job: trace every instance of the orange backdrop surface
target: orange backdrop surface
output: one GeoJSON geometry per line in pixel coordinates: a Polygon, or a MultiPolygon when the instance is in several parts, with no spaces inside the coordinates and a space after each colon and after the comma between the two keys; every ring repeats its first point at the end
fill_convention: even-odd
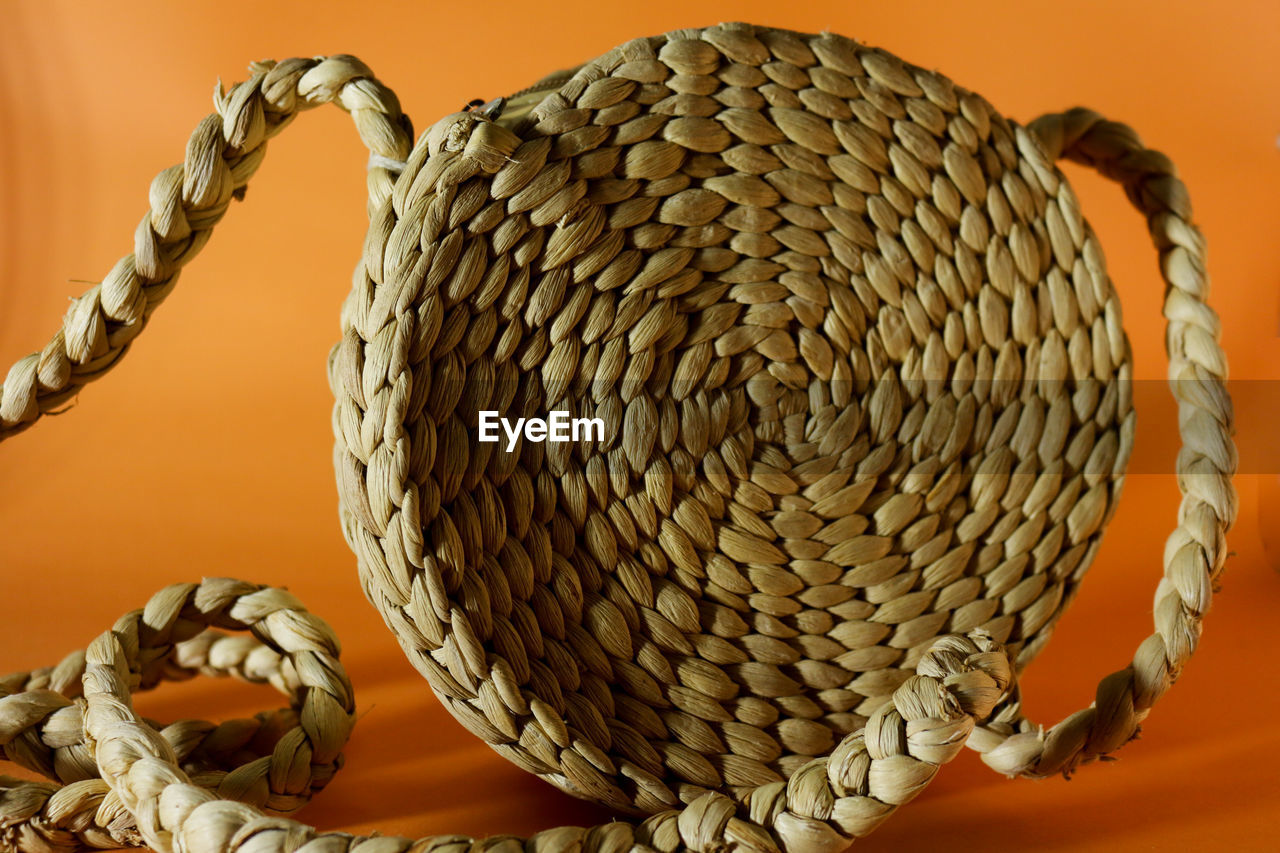
{"type": "MultiPolygon", "coordinates": [[[[1197,657],[1118,762],[1084,767],[1073,780],[1007,781],[966,752],[934,785],[860,847],[870,850],[969,850],[1280,850],[1280,684],[1276,672],[1280,593],[1273,543],[1280,528],[1280,466],[1266,464],[1280,410],[1269,384],[1280,378],[1280,68],[1280,7],[1273,3],[974,0],[970,2],[613,2],[380,4],[317,0],[296,6],[223,0],[216,2],[0,2],[0,357],[6,363],[45,344],[68,302],[128,251],[152,175],[180,159],[189,130],[208,112],[215,79],[242,80],[250,59],[344,52],[360,55],[398,94],[419,128],[472,100],[515,91],[550,70],[582,61],[632,37],[731,19],[850,35],[947,74],[1019,121],[1080,103],[1127,122],[1180,165],[1210,245],[1210,272],[1234,379],[1254,380],[1240,410],[1245,476],[1230,566],[1197,657]]],[[[0,601],[0,672],[53,663],[168,583],[220,574],[287,585],[340,634],[362,712],[343,773],[300,816],[328,828],[401,834],[518,832],[608,817],[509,765],[449,717],[408,663],[361,593],[337,520],[325,362],[364,233],[364,151],[347,117],[328,107],[305,115],[272,143],[263,169],[116,372],[81,393],[71,410],[0,446],[0,601]]],[[[1090,701],[1096,678],[1123,665],[1151,627],[1151,604],[1164,538],[1176,519],[1176,420],[1172,405],[1148,393],[1138,417],[1141,472],[1131,476],[1099,559],[1048,649],[1025,675],[1025,693],[1032,716],[1049,724],[1090,701]]],[[[1161,287],[1143,225],[1115,187],[1072,169],[1084,210],[1099,231],[1122,299],[1140,378],[1163,377],[1161,287]]],[[[241,715],[275,699],[259,688],[194,681],[144,698],[141,710],[157,718],[241,715]]]]}

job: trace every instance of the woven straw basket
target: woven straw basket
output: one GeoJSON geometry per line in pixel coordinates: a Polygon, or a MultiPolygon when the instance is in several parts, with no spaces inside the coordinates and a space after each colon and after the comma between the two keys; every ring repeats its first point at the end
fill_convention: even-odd
{"type": "Polygon", "coordinates": [[[496,840],[360,838],[317,831],[284,818],[336,771],[356,709],[331,630],[284,591],[226,579],[170,587],[59,666],[0,680],[0,741],[7,757],[50,778],[0,786],[0,840],[10,849],[44,851],[133,844],[186,853],[397,853],[408,850],[736,850],[834,853],[874,828],[967,745],[1006,776],[1066,773],[1127,743],[1195,649],[1236,508],[1231,417],[1217,318],[1205,302],[1204,244],[1173,166],[1127,128],[1080,109],[1019,125],[945,78],[844,38],[728,25],[636,40],[519,94],[443,118],[415,140],[394,95],[352,56],[256,63],[192,135],[184,162],[158,174],[133,252],[73,305],[50,345],[10,369],[0,399],[0,430],[17,433],[115,364],[262,161],[268,141],[302,110],[331,101],[350,113],[368,149],[369,232],[330,362],[342,520],[366,594],[447,709],[504,757],[566,791],[645,819],[496,840]],[[1041,649],[1095,554],[1116,502],[1134,433],[1130,353],[1101,251],[1054,159],[1082,162],[1120,183],[1147,219],[1165,281],[1169,375],[1179,404],[1181,510],[1165,551],[1151,634],[1126,668],[1102,679],[1094,704],[1046,730],[1022,718],[1016,674],[1041,649]],[[291,708],[224,725],[141,721],[130,693],[195,672],[272,682],[291,698],[291,708]],[[534,418],[556,410],[603,421],[603,438],[579,443],[477,442],[479,412],[534,418]]]}

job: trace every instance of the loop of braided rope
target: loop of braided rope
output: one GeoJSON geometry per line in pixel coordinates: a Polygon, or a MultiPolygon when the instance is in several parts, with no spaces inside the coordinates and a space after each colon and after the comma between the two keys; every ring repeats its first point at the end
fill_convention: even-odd
{"type": "MultiPolygon", "coordinates": [[[[515,762],[574,793],[652,816],[640,824],[545,831],[523,843],[529,849],[744,849],[823,853],[843,847],[912,796],[967,739],[997,770],[1034,776],[1063,771],[1124,745],[1194,649],[1235,511],[1230,411],[1216,317],[1204,304],[1203,244],[1172,166],[1125,128],[1077,111],[1020,128],[942,77],[841,39],[731,25],[632,42],[580,70],[534,110],[503,123],[465,113],[438,122],[413,151],[393,97],[350,57],[262,65],[195,134],[186,164],[158,177],[134,256],[75,306],[49,348],[16,364],[0,395],[0,437],[18,431],[115,361],[259,162],[275,114],[331,99],[351,108],[370,150],[370,232],[330,366],[344,532],[360,559],[364,589],[452,713],[515,762]],[[1182,507],[1157,595],[1156,630],[1127,669],[1103,681],[1095,705],[1043,733],[1022,718],[1011,669],[999,639],[1022,666],[1038,650],[1092,558],[1117,493],[1132,434],[1127,346],[1099,248],[1044,148],[1119,178],[1150,223],[1168,288],[1170,376],[1180,406],[1182,507]],[[526,451],[500,460],[466,445],[467,408],[504,398],[534,407],[596,393],[574,371],[588,366],[631,381],[590,401],[631,431],[580,469],[570,455],[526,451]],[[1029,376],[1105,380],[1106,389],[1030,400],[1034,439],[993,424],[982,383],[1022,371],[1029,376]],[[793,427],[783,417],[835,402],[845,413],[793,427]],[[823,464],[846,478],[832,488],[789,476],[823,464]],[[981,451],[957,461],[965,443],[931,435],[956,423],[981,451]],[[1024,473],[1041,474],[1033,494],[998,487],[1024,473]],[[846,398],[852,382],[868,383],[869,401],[846,398]],[[920,379],[954,381],[954,399],[920,379]],[[644,385],[671,382],[671,399],[644,385]],[[481,395],[460,380],[477,371],[481,395]]],[[[128,702],[128,633],[100,638],[84,666],[87,740],[70,744],[110,788],[92,822],[57,823],[59,793],[27,786],[0,814],[29,843],[89,843],[126,824],[163,851],[396,851],[473,845],[461,836],[413,841],[325,835],[220,799],[179,764],[164,735],[137,720],[128,702]]],[[[48,766],[46,727],[18,724],[14,743],[32,744],[28,766],[48,766]]],[[[43,709],[30,690],[10,707],[43,709]]]]}
{"type": "MultiPolygon", "coordinates": [[[[354,723],[354,697],[338,655],[338,642],[328,625],[308,612],[285,590],[214,578],[201,584],[180,584],[161,590],[144,608],[124,615],[109,632],[116,643],[118,674],[129,693],[197,675],[236,677],[249,682],[270,684],[290,699],[290,708],[217,724],[189,719],[167,725],[140,721],[192,781],[211,794],[278,813],[292,813],[326,785],[341,764],[341,750],[354,723]],[[252,631],[254,636],[229,636],[216,629],[252,631]]],[[[48,784],[0,777],[0,845],[13,850],[44,851],[145,845],[135,816],[100,774],[100,757],[86,736],[87,704],[83,686],[91,668],[84,652],[76,652],[53,668],[11,675],[0,681],[0,744],[5,758],[49,778],[48,784]]]]}
{"type": "Polygon", "coordinates": [[[368,174],[369,204],[378,205],[390,194],[396,175],[385,165],[406,158],[412,146],[412,129],[393,92],[380,84],[365,65],[351,56],[254,63],[252,78],[214,96],[217,111],[199,123],[189,139],[184,162],[158,173],[150,188],[151,209],[136,228],[134,252],[120,259],[102,282],[72,302],[61,327],[42,351],[16,361],[0,386],[0,440],[26,428],[46,412],[63,404],[85,384],[101,376],[122,356],[154,310],[175,286],[180,269],[197,255],[234,198],[240,198],[265,155],[266,144],[301,111],[332,101],[350,114],[365,145],[383,160],[371,164],[368,174]]]}
{"type": "Polygon", "coordinates": [[[1203,622],[1227,559],[1226,535],[1239,509],[1232,478],[1238,462],[1232,437],[1233,411],[1225,386],[1227,364],[1218,342],[1221,324],[1207,301],[1209,281],[1206,271],[1204,237],[1192,221],[1189,194],[1169,158],[1145,147],[1133,129],[1084,108],[1038,118],[1030,126],[1052,158],[1065,158],[1090,167],[1121,185],[1132,204],[1145,215],[1167,287],[1164,306],[1169,383],[1176,399],[1183,446],[1178,458],[1179,485],[1183,493],[1178,526],[1165,543],[1163,575],[1155,593],[1155,632],[1139,646],[1129,667],[1101,679],[1094,704],[1045,731],[1022,718],[1015,695],[970,742],[988,765],[1005,774],[1038,777],[1071,772],[1081,764],[1109,754],[1134,738],[1151,707],[1169,689],[1198,645],[1203,622]]]}

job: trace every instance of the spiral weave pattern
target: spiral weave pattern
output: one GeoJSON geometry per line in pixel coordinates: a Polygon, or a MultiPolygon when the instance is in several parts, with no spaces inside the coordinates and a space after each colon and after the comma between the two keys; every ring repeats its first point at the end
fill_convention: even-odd
{"type": "Polygon", "coordinates": [[[1117,494],[1133,435],[1128,348],[1101,252],[1069,189],[1035,137],[947,80],[841,38],[722,27],[632,42],[589,64],[532,108],[492,119],[469,112],[444,118],[423,136],[385,208],[372,216],[363,272],[344,309],[345,338],[330,363],[345,532],[360,558],[362,583],[410,657],[458,719],[519,765],[571,792],[638,814],[673,808],[711,791],[746,792],[784,780],[867,724],[939,635],[985,629],[1024,664],[1037,652],[1094,555],[1117,494]],[[503,446],[476,441],[481,410],[515,419],[559,410],[604,421],[603,442],[503,446]]]}

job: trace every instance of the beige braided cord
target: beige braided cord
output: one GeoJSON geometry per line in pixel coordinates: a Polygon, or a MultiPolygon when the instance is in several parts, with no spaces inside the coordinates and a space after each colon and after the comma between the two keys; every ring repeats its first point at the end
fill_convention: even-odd
{"type": "Polygon", "coordinates": [[[1139,646],[1130,665],[1101,680],[1094,703],[1045,731],[1021,717],[1016,690],[987,725],[976,732],[969,745],[982,753],[985,763],[1005,774],[1037,778],[1060,773],[1068,775],[1079,765],[1110,754],[1135,738],[1152,705],[1168,690],[1198,646],[1202,625],[1228,556],[1225,537],[1237,514],[1237,495],[1231,479],[1237,465],[1231,402],[1225,387],[1228,363],[1219,343],[1218,315],[1206,303],[1209,288],[1203,235],[1193,223],[1188,193],[1169,158],[1144,146],[1135,131],[1085,108],[1044,116],[1029,125],[1052,157],[1076,161],[1121,184],[1132,204],[1146,216],[1166,286],[1168,378],[1177,402],[1182,447],[1177,460],[1178,481],[1182,496],[1177,526],[1166,542],[1163,575],[1156,590],[1154,610],[1156,631],[1139,646]]]}
{"type": "Polygon", "coordinates": [[[0,387],[0,441],[27,427],[44,413],[65,403],[84,385],[102,375],[116,363],[175,284],[180,270],[200,251],[232,200],[243,196],[247,183],[265,156],[266,143],[301,111],[332,101],[350,114],[372,155],[367,173],[370,210],[387,202],[394,182],[394,164],[406,158],[412,146],[412,129],[394,94],[375,79],[367,67],[354,57],[339,55],[333,57],[254,63],[252,77],[223,94],[220,86],[214,97],[217,111],[200,122],[189,139],[184,162],[158,173],[150,188],[151,211],[138,223],[134,252],[120,259],[103,281],[72,302],[61,327],[42,351],[22,358],[12,366],[0,387]]]}
{"type": "MultiPolygon", "coordinates": [[[[148,690],[162,682],[200,676],[233,676],[252,683],[268,683],[290,698],[291,708],[218,724],[187,719],[167,726],[145,722],[197,785],[217,795],[279,813],[293,812],[325,786],[342,763],[340,752],[354,723],[354,700],[349,681],[338,659],[338,642],[331,629],[283,590],[217,578],[200,584],[179,584],[158,592],[144,609],[125,614],[111,630],[126,658],[127,682],[132,690],[148,690]],[[254,636],[230,636],[211,628],[253,631],[254,636]]],[[[0,777],[0,846],[27,851],[142,846],[136,819],[100,776],[97,757],[84,732],[86,655],[77,651],[52,668],[7,676],[0,684],[0,742],[5,758],[51,779],[49,784],[0,777]]]]}

